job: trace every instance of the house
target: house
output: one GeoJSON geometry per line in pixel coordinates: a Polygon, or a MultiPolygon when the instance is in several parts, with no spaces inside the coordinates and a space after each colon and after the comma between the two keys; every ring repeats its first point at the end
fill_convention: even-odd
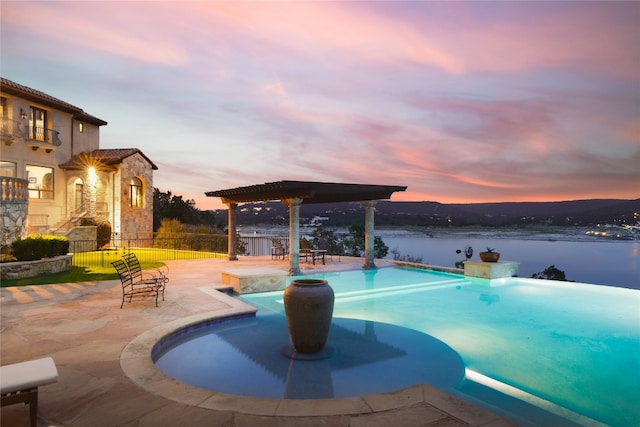
{"type": "MultiPolygon", "coordinates": [[[[116,239],[152,238],[153,228],[153,172],[158,167],[143,153],[136,148],[100,149],[100,128],[108,123],[85,112],[80,108],[42,92],[0,77],[1,126],[0,131],[0,175],[2,179],[2,245],[9,244],[18,237],[37,232],[63,234],[76,236],[82,225],[108,221],[116,239]]],[[[89,235],[80,233],[83,239],[89,235]]]]}

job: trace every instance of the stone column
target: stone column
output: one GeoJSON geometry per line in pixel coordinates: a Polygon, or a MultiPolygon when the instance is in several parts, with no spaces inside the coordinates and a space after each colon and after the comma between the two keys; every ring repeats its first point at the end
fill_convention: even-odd
{"type": "Polygon", "coordinates": [[[363,267],[365,269],[372,269],[376,268],[374,261],[375,256],[374,241],[374,209],[376,201],[371,200],[362,202],[362,204],[365,208],[365,263],[363,267]]]}
{"type": "Polygon", "coordinates": [[[94,168],[90,167],[86,172],[83,178],[83,192],[82,209],[86,212],[86,216],[90,218],[96,218],[97,190],[97,176],[94,168]]]}
{"type": "Polygon", "coordinates": [[[298,198],[288,199],[282,200],[282,203],[289,206],[289,245],[290,267],[289,271],[290,275],[296,275],[301,274],[300,265],[300,228],[299,230],[300,206],[302,203],[302,199],[298,198]]]}
{"type": "Polygon", "coordinates": [[[223,203],[227,204],[228,208],[228,259],[231,261],[236,261],[238,260],[236,252],[237,237],[236,220],[236,213],[237,203],[235,203],[225,199],[222,199],[223,203]]]}

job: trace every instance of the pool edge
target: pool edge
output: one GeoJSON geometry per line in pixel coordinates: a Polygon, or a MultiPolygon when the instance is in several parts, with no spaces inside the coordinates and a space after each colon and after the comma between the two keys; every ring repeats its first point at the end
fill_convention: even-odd
{"type": "Polygon", "coordinates": [[[152,352],[155,344],[178,330],[207,322],[256,313],[256,308],[236,299],[221,293],[216,297],[230,307],[212,314],[204,313],[190,316],[157,326],[140,334],[127,344],[121,352],[120,364],[125,375],[140,387],[151,393],[183,404],[216,411],[232,411],[250,415],[291,417],[310,416],[329,416],[370,414],[398,409],[421,403],[425,403],[473,425],[506,419],[485,409],[456,397],[428,384],[418,384],[402,389],[390,392],[365,396],[334,399],[281,399],[248,397],[212,391],[186,384],[168,376],[155,365],[152,359],[152,352]]]}

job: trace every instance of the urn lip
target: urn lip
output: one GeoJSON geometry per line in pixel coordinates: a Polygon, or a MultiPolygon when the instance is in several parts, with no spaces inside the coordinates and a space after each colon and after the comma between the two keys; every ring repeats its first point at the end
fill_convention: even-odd
{"type": "Polygon", "coordinates": [[[298,286],[318,286],[328,284],[328,281],[323,279],[296,279],[291,281],[291,284],[294,284],[298,286]]]}

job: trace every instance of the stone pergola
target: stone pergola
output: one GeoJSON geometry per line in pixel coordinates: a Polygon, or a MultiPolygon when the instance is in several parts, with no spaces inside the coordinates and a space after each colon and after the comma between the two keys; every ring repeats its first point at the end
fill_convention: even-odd
{"type": "Polygon", "coordinates": [[[237,232],[235,214],[236,209],[239,203],[279,200],[289,207],[289,229],[290,275],[300,274],[300,248],[299,213],[301,204],[345,202],[360,201],[365,208],[365,269],[375,268],[374,259],[374,207],[377,200],[390,199],[394,192],[406,190],[407,186],[396,186],[317,182],[307,181],[290,181],[286,180],[230,189],[206,192],[207,197],[220,197],[228,207],[228,254],[229,260],[237,260],[236,247],[236,238],[237,232]]]}

